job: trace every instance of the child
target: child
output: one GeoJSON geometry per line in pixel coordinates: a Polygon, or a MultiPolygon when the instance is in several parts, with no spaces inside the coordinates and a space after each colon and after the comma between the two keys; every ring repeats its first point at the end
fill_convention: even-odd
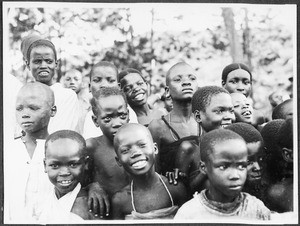
{"type": "Polygon", "coordinates": [[[74,131],[66,130],[61,130],[49,135],[45,143],[45,156],[44,163],[45,171],[48,175],[49,179],[54,186],[53,191],[44,197],[44,205],[41,214],[39,218],[39,222],[50,223],[71,223],[80,222],[83,220],[95,219],[93,215],[89,211],[88,204],[87,191],[82,188],[81,184],[85,175],[83,174],[87,168],[87,162],[88,158],[86,150],[86,144],[84,138],[79,134],[74,131]]]}
{"type": "Polygon", "coordinates": [[[262,201],[247,193],[241,192],[247,176],[247,147],[244,139],[233,131],[221,129],[216,129],[203,135],[200,144],[201,156],[200,165],[200,169],[202,173],[207,175],[210,184],[209,188],[202,191],[191,200],[184,204],[178,211],[174,219],[197,219],[205,221],[213,219],[230,217],[235,219],[270,220],[270,210],[265,207],[262,201]]]}
{"type": "Polygon", "coordinates": [[[173,218],[179,206],[184,203],[187,199],[186,193],[184,185],[180,183],[176,186],[168,184],[167,178],[156,173],[154,168],[155,156],[158,151],[156,146],[148,129],[142,125],[138,124],[126,124],[120,128],[115,136],[114,141],[115,152],[117,156],[116,159],[119,165],[123,167],[132,178],[132,182],[112,197],[112,213],[114,219],[167,219],[173,218]]]}
{"type": "Polygon", "coordinates": [[[169,171],[173,171],[175,161],[175,157],[179,146],[184,140],[197,140],[198,130],[197,124],[193,117],[191,109],[191,100],[194,93],[198,88],[196,72],[191,66],[181,61],[170,68],[166,75],[166,93],[171,96],[173,103],[173,109],[165,116],[160,119],[154,119],[149,125],[149,129],[155,142],[156,142],[159,150],[158,157],[158,161],[156,161],[157,166],[156,170],[164,175],[169,171]]]}
{"type": "Polygon", "coordinates": [[[278,167],[280,167],[281,175],[274,184],[269,185],[268,190],[266,195],[268,204],[270,209],[280,213],[289,211],[293,211],[293,119],[289,118],[284,121],[280,128],[278,132],[278,138],[277,143],[280,149],[282,159],[281,157],[280,161],[284,164],[278,164],[278,167]]]}
{"type": "Polygon", "coordinates": [[[116,192],[122,189],[129,182],[128,177],[124,170],[120,167],[118,165],[115,160],[115,154],[113,144],[114,137],[118,129],[124,124],[129,123],[128,114],[127,103],[125,95],[118,87],[104,87],[94,94],[91,102],[93,113],[93,122],[102,129],[103,135],[98,137],[87,139],[87,149],[93,163],[93,173],[92,177],[93,181],[101,184],[110,197],[116,192]]]}
{"type": "MultiPolygon", "coordinates": [[[[230,95],[227,90],[221,87],[215,86],[206,86],[198,89],[193,96],[192,101],[192,111],[194,115],[195,120],[198,124],[200,132],[199,138],[203,134],[212,130],[225,127],[232,124],[235,119],[232,102],[230,95]]],[[[175,167],[188,176],[188,183],[192,193],[198,189],[202,190],[206,186],[205,184],[206,178],[203,174],[199,173],[199,169],[198,165],[200,157],[199,148],[199,141],[194,143],[190,142],[183,142],[178,149],[178,153],[176,157],[175,167]]]]}
{"type": "Polygon", "coordinates": [[[65,75],[62,78],[64,86],[65,87],[73,90],[77,95],[79,106],[79,118],[77,128],[76,130],[81,134],[83,133],[83,128],[86,115],[91,109],[90,101],[91,97],[91,94],[85,89],[83,89],[83,76],[81,72],[75,69],[70,69],[72,70],[67,71],[65,75]]]}
{"type": "MultiPolygon", "coordinates": [[[[243,94],[248,98],[250,98],[250,96],[252,89],[252,75],[249,68],[244,64],[240,63],[233,63],[228,65],[223,69],[222,74],[222,86],[230,93],[238,92],[243,94]]],[[[256,110],[254,110],[253,115],[253,124],[255,127],[265,122],[264,115],[260,112],[256,110]]]]}
{"type": "Polygon", "coordinates": [[[288,99],[278,105],[273,109],[272,116],[272,120],[277,119],[283,119],[292,118],[293,116],[293,99],[288,99]]]}
{"type": "Polygon", "coordinates": [[[250,124],[254,123],[253,122],[253,108],[251,104],[249,99],[245,98],[247,97],[241,93],[232,93],[230,94],[232,99],[234,109],[235,117],[236,118],[235,122],[244,122],[250,124]]]}
{"type": "Polygon", "coordinates": [[[5,150],[5,166],[7,170],[4,175],[10,180],[4,181],[8,188],[5,192],[8,202],[6,206],[8,206],[8,221],[15,222],[29,223],[37,219],[36,209],[39,204],[37,194],[45,194],[51,190],[51,185],[45,174],[43,169],[44,147],[45,140],[48,135],[48,125],[50,118],[54,116],[56,112],[56,107],[54,104],[54,95],[49,86],[38,82],[33,83],[29,83],[23,86],[18,93],[16,103],[16,118],[18,123],[22,129],[22,136],[18,138],[9,146],[9,151],[5,150]],[[17,187],[14,179],[18,178],[17,187]]]}
{"type": "MultiPolygon", "coordinates": [[[[117,78],[118,74],[118,71],[115,65],[109,62],[105,61],[103,61],[96,63],[92,68],[90,74],[90,91],[93,97],[95,95],[97,91],[104,87],[118,87],[118,82],[117,78]]],[[[86,116],[83,128],[83,136],[87,139],[93,137],[97,137],[102,135],[103,134],[100,128],[96,126],[95,125],[92,119],[93,113],[92,111],[89,111],[86,116]]],[[[130,107],[129,109],[129,117],[131,122],[137,122],[137,118],[135,113],[134,112],[130,107]]]]}
{"type": "Polygon", "coordinates": [[[135,69],[129,68],[120,72],[118,76],[118,80],[121,88],[124,92],[127,98],[129,104],[136,114],[139,123],[143,125],[148,126],[150,122],[154,119],[158,119],[164,114],[158,110],[151,110],[147,102],[148,98],[148,88],[147,83],[141,73],[135,69]]]}
{"type": "Polygon", "coordinates": [[[50,133],[54,132],[58,130],[65,129],[75,130],[78,122],[78,109],[79,109],[77,97],[76,97],[75,93],[68,89],[62,87],[62,84],[56,82],[54,78],[56,69],[57,69],[58,65],[57,55],[54,44],[48,40],[42,38],[38,36],[33,35],[29,35],[23,39],[21,44],[21,48],[26,65],[29,70],[36,81],[43,83],[49,86],[53,90],[55,98],[55,103],[57,110],[56,117],[51,118],[48,129],[50,133]]]}
{"type": "Polygon", "coordinates": [[[235,132],[245,139],[248,150],[248,156],[247,175],[247,179],[243,191],[244,191],[256,197],[261,200],[263,200],[264,196],[263,194],[265,187],[262,186],[261,176],[263,172],[265,165],[265,160],[266,154],[264,148],[263,139],[259,131],[249,124],[241,122],[237,122],[225,128],[235,132]]]}

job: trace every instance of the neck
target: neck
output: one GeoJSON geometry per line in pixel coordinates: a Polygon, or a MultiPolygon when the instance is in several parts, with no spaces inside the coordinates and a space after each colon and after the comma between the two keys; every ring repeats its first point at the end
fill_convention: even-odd
{"type": "Polygon", "coordinates": [[[47,127],[43,129],[35,132],[29,133],[31,132],[26,132],[25,136],[23,136],[27,139],[25,140],[30,140],[45,139],[49,136],[48,129],[47,127]]]}
{"type": "Polygon", "coordinates": [[[151,111],[147,103],[139,106],[131,106],[132,110],[133,109],[137,116],[149,115],[151,111]]]}
{"type": "Polygon", "coordinates": [[[133,178],[133,182],[134,186],[140,190],[147,190],[151,188],[159,181],[159,177],[158,176],[155,172],[154,167],[153,167],[145,174],[136,176],[132,176],[133,178]]]}
{"type": "Polygon", "coordinates": [[[173,103],[173,108],[171,112],[169,113],[173,112],[173,115],[177,115],[178,117],[183,118],[189,119],[192,115],[192,109],[191,102],[175,101],[173,103]]]}

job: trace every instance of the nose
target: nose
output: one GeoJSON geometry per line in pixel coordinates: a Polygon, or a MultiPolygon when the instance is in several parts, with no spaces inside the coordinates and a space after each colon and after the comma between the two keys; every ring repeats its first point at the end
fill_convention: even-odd
{"type": "Polygon", "coordinates": [[[239,83],[238,81],[237,87],[237,91],[241,92],[245,90],[245,89],[244,85],[242,81],[240,81],[239,83]]]}
{"type": "Polygon", "coordinates": [[[27,110],[25,108],[23,111],[22,118],[30,118],[30,116],[27,110]]]}
{"type": "Polygon", "coordinates": [[[67,166],[63,166],[60,168],[59,175],[62,176],[66,176],[70,175],[70,172],[68,167],[67,166]]]}
{"type": "Polygon", "coordinates": [[[107,80],[102,80],[100,84],[100,88],[107,87],[109,87],[109,84],[107,80]]]}
{"type": "Polygon", "coordinates": [[[259,162],[253,162],[252,172],[253,170],[253,172],[257,172],[261,171],[261,168],[259,164],[257,163],[259,162]]]}
{"type": "Polygon", "coordinates": [[[113,118],[112,127],[117,129],[121,127],[123,125],[123,121],[119,118],[115,118],[114,120],[113,118]]]}
{"type": "Polygon", "coordinates": [[[233,111],[227,110],[229,111],[225,111],[223,116],[223,120],[226,121],[232,121],[230,122],[235,121],[235,116],[233,111]]]}
{"type": "Polygon", "coordinates": [[[238,169],[236,168],[232,168],[229,173],[229,179],[232,180],[239,180],[240,178],[240,173],[238,169]]]}
{"type": "Polygon", "coordinates": [[[184,86],[191,85],[191,82],[189,78],[185,78],[185,76],[182,81],[182,86],[184,86]]]}
{"type": "Polygon", "coordinates": [[[141,150],[140,149],[136,147],[132,147],[131,158],[135,158],[141,155],[141,150]]]}

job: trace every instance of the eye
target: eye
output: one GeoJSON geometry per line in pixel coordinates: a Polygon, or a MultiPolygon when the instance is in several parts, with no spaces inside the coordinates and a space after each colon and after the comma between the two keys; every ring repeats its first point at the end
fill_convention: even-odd
{"type": "Polygon", "coordinates": [[[117,80],[114,79],[111,79],[110,78],[109,83],[113,83],[117,80]]]}
{"type": "Polygon", "coordinates": [[[19,106],[17,108],[16,106],[16,111],[22,111],[23,109],[23,107],[19,106]]]}
{"type": "Polygon", "coordinates": [[[226,166],[224,165],[220,165],[218,168],[221,170],[225,170],[226,168],[226,166]]]}
{"type": "Polygon", "coordinates": [[[131,92],[132,90],[132,88],[128,86],[125,86],[123,89],[124,92],[127,93],[131,92]]]}
{"type": "Polygon", "coordinates": [[[247,159],[247,163],[248,167],[249,165],[253,165],[254,161],[248,160],[247,159]]]}
{"type": "Polygon", "coordinates": [[[239,165],[237,166],[239,170],[243,170],[247,168],[247,163],[248,165],[247,161],[246,163],[237,164],[239,165]]]}
{"type": "Polygon", "coordinates": [[[122,119],[126,119],[127,117],[127,113],[123,113],[121,114],[120,115],[121,120],[122,119]]]}
{"type": "Polygon", "coordinates": [[[56,169],[59,167],[58,164],[50,164],[49,166],[51,167],[49,168],[56,169]]]}
{"type": "Polygon", "coordinates": [[[241,105],[234,105],[234,108],[237,108],[241,105]]]}
{"type": "Polygon", "coordinates": [[[189,78],[191,78],[189,79],[193,81],[196,80],[196,76],[192,75],[191,74],[189,78]]]}
{"type": "Polygon", "coordinates": [[[91,80],[95,83],[98,83],[100,80],[97,78],[93,78],[93,80],[91,80]]]}
{"type": "Polygon", "coordinates": [[[38,59],[34,60],[33,59],[33,63],[36,64],[40,64],[42,61],[38,59]]]}
{"type": "Polygon", "coordinates": [[[251,83],[249,82],[251,81],[248,80],[244,81],[245,86],[246,85],[249,85],[251,83]]]}
{"type": "Polygon", "coordinates": [[[141,86],[145,84],[143,81],[141,81],[136,84],[140,86],[141,86]]]}
{"type": "Polygon", "coordinates": [[[34,111],[36,111],[40,109],[40,107],[34,106],[30,106],[29,108],[34,111]]]}
{"type": "Polygon", "coordinates": [[[47,59],[48,60],[44,60],[49,64],[52,64],[53,62],[53,60],[47,59]]]}
{"type": "Polygon", "coordinates": [[[107,117],[103,118],[104,122],[107,123],[111,121],[111,117],[107,117]]]}
{"type": "Polygon", "coordinates": [[[70,163],[69,167],[70,166],[71,168],[75,168],[80,165],[78,164],[80,163],[70,163]]]}
{"type": "Polygon", "coordinates": [[[129,150],[128,148],[124,149],[121,149],[120,153],[121,151],[121,154],[126,154],[130,151],[129,150]]]}
{"type": "Polygon", "coordinates": [[[229,83],[236,84],[238,82],[235,80],[230,80],[229,83]]]}
{"type": "Polygon", "coordinates": [[[144,143],[141,143],[140,142],[139,147],[143,148],[146,147],[146,144],[144,143]]]}

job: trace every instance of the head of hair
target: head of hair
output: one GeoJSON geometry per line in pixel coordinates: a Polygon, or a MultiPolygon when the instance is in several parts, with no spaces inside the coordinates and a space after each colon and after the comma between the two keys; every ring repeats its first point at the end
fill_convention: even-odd
{"type": "Polygon", "coordinates": [[[126,69],[121,71],[118,75],[118,81],[121,85],[122,84],[121,82],[124,77],[129,74],[134,73],[139,74],[143,80],[143,81],[147,83],[147,82],[141,72],[133,68],[128,68],[126,69]]]}
{"type": "Polygon", "coordinates": [[[221,87],[217,86],[205,86],[200,88],[194,93],[194,94],[192,98],[192,112],[195,112],[196,110],[201,111],[205,111],[207,106],[210,104],[212,96],[222,93],[225,93],[229,95],[229,92],[225,89],[221,87]]]}
{"type": "Polygon", "coordinates": [[[208,156],[213,152],[214,148],[215,145],[221,142],[227,141],[230,140],[241,140],[244,142],[245,142],[243,138],[238,134],[230,130],[224,129],[215,129],[203,135],[200,139],[200,154],[201,159],[203,162],[207,162],[208,160],[208,156]]]}
{"type": "Polygon", "coordinates": [[[260,133],[255,127],[250,124],[242,122],[237,122],[239,123],[234,123],[226,127],[226,129],[228,129],[238,134],[243,137],[247,144],[248,143],[254,143],[259,142],[263,143],[263,139],[260,133]]]}
{"type": "Polygon", "coordinates": [[[74,131],[70,130],[60,130],[53,133],[48,136],[45,142],[45,152],[46,154],[49,143],[53,142],[60,139],[70,139],[75,141],[79,144],[81,152],[85,156],[87,155],[86,144],[85,139],[78,133],[74,131]]]}
{"type": "Polygon", "coordinates": [[[293,120],[294,119],[290,118],[284,121],[279,129],[278,134],[278,141],[277,143],[281,148],[285,147],[286,148],[293,149],[293,120]]]}
{"type": "Polygon", "coordinates": [[[54,54],[55,60],[57,60],[57,53],[54,44],[50,41],[46,39],[44,39],[39,36],[34,34],[30,34],[23,39],[21,43],[21,49],[23,56],[24,59],[29,62],[30,60],[30,54],[33,48],[40,46],[46,46],[52,49],[54,54]]]}
{"type": "Polygon", "coordinates": [[[223,69],[222,74],[222,82],[226,83],[227,78],[229,73],[233,71],[238,69],[242,69],[246,71],[250,74],[250,81],[252,81],[252,75],[249,68],[245,64],[241,63],[233,63],[228,65],[223,69]]]}
{"type": "Polygon", "coordinates": [[[92,107],[92,112],[93,110],[94,115],[98,115],[98,100],[111,96],[122,96],[127,106],[127,100],[125,95],[124,92],[119,89],[119,87],[103,87],[99,89],[93,97],[90,102],[92,107]]]}
{"type": "Polygon", "coordinates": [[[169,79],[171,73],[173,69],[179,66],[184,66],[182,65],[186,66],[185,65],[191,66],[185,62],[179,62],[177,63],[172,66],[171,67],[167,72],[166,75],[166,85],[168,86],[170,81],[170,77],[169,79]]]}
{"type": "Polygon", "coordinates": [[[289,104],[291,104],[292,100],[293,99],[288,99],[284,101],[278,105],[273,109],[272,116],[272,120],[277,119],[284,119],[286,118],[285,111],[285,107],[289,104]]]}
{"type": "Polygon", "coordinates": [[[95,68],[102,67],[109,67],[113,69],[114,71],[115,69],[116,74],[116,78],[118,74],[118,70],[117,68],[114,64],[107,61],[101,61],[97,63],[92,66],[89,76],[91,80],[91,78],[92,76],[95,69],[95,68]]]}

